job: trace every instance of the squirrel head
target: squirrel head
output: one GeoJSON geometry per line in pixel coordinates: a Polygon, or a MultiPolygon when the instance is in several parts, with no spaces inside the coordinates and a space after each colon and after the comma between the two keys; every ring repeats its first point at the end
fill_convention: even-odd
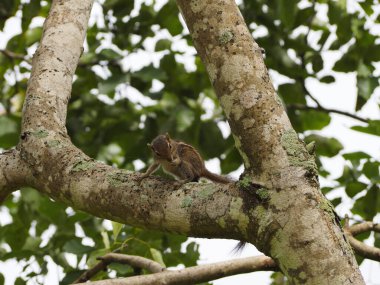
{"type": "Polygon", "coordinates": [[[154,155],[157,159],[166,160],[170,162],[174,160],[173,153],[173,141],[170,137],[168,133],[164,134],[166,135],[160,135],[155,138],[150,145],[149,143],[147,147],[150,147],[154,154],[154,155]]]}

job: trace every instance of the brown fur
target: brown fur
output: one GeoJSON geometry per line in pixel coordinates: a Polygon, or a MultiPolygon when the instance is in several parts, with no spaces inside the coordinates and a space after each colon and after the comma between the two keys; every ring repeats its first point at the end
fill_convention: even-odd
{"type": "Polygon", "coordinates": [[[158,135],[148,146],[150,146],[154,155],[154,162],[143,175],[142,179],[148,176],[158,169],[160,165],[163,167],[164,171],[174,176],[185,183],[188,182],[197,182],[202,176],[214,182],[226,184],[232,181],[226,177],[212,173],[206,169],[204,161],[197,150],[193,147],[183,142],[172,140],[167,133],[166,135],[158,135]]]}

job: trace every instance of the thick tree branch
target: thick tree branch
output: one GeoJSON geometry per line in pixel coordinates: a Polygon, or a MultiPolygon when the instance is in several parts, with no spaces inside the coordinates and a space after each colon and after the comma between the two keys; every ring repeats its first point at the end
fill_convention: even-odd
{"type": "Polygon", "coordinates": [[[34,57],[31,77],[29,81],[24,109],[22,127],[22,138],[20,142],[21,156],[33,172],[35,179],[28,181],[30,185],[54,199],[62,201],[69,205],[94,215],[132,225],[202,237],[220,237],[247,240],[246,225],[253,213],[243,214],[243,200],[254,205],[255,195],[246,191],[240,191],[236,185],[219,186],[211,183],[205,184],[189,183],[184,186],[155,178],[147,178],[140,184],[138,180],[139,174],[117,169],[92,160],[71,144],[66,134],[65,123],[68,102],[70,95],[72,78],[81,52],[92,1],[58,1],[54,1],[44,27],[42,39],[34,57]]]}
{"type": "Polygon", "coordinates": [[[109,253],[102,257],[99,257],[100,262],[90,269],[85,272],[76,280],[72,283],[74,284],[88,281],[99,272],[105,270],[109,264],[114,263],[127,264],[134,268],[139,269],[145,269],[153,273],[157,273],[166,270],[166,268],[162,266],[158,263],[149,259],[138,256],[134,256],[130,255],[114,253],[109,253]]]}
{"type": "Polygon", "coordinates": [[[303,142],[299,140],[273,87],[263,60],[260,47],[255,43],[234,1],[230,0],[215,1],[193,0],[176,0],[194,41],[194,45],[206,68],[234,135],[235,143],[242,156],[246,170],[243,180],[248,185],[260,185],[254,192],[260,196],[258,206],[251,208],[261,219],[248,220],[247,235],[256,237],[250,240],[263,252],[274,258],[292,283],[325,284],[327,279],[333,284],[364,283],[351,250],[336,219],[332,206],[328,203],[319,190],[314,159],[307,151],[303,142]]]}
{"type": "Polygon", "coordinates": [[[32,174],[27,166],[27,164],[21,159],[19,150],[14,149],[0,153],[0,204],[4,201],[7,196],[14,191],[17,190],[22,186],[27,184],[28,177],[32,177],[32,174]]]}
{"type": "Polygon", "coordinates": [[[154,274],[117,279],[97,281],[86,283],[82,283],[80,284],[103,285],[110,285],[108,284],[117,285],[176,285],[195,284],[233,275],[258,271],[269,271],[278,270],[276,264],[271,258],[264,256],[258,256],[254,257],[244,258],[241,259],[191,267],[181,270],[173,271],[169,270],[154,274]]]}

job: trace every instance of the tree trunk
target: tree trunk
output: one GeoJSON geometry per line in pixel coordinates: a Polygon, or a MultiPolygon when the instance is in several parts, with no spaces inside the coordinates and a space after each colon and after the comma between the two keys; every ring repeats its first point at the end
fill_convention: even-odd
{"type": "Polygon", "coordinates": [[[323,284],[363,284],[362,278],[352,251],[345,237],[332,207],[320,191],[314,156],[307,151],[305,145],[297,136],[290,123],[284,108],[273,87],[263,60],[262,51],[252,37],[234,0],[209,1],[195,0],[177,0],[178,5],[192,36],[197,51],[205,65],[214,88],[227,117],[238,148],[244,160],[246,170],[240,185],[248,191],[256,192],[259,201],[257,205],[247,204],[251,201],[244,201],[244,208],[250,208],[249,212],[254,214],[247,224],[245,236],[261,250],[276,260],[282,270],[288,277],[292,283],[323,284]]]}
{"type": "Polygon", "coordinates": [[[27,96],[24,106],[21,139],[16,149],[0,155],[0,199],[23,185],[29,185],[52,198],[80,210],[102,217],[128,224],[198,237],[231,238],[248,241],[273,258],[293,283],[324,284],[364,284],[357,264],[330,205],[319,190],[316,167],[313,156],[309,154],[291,126],[283,107],[272,86],[258,46],[254,42],[234,1],[208,1],[180,0],[178,4],[190,30],[199,54],[206,66],[211,80],[226,114],[246,168],[245,174],[239,182],[223,186],[210,183],[190,183],[183,185],[155,177],[150,177],[139,183],[140,174],[117,169],[95,161],[73,146],[66,132],[65,123],[73,76],[81,53],[91,7],[92,0],[54,0],[45,24],[42,39],[34,57],[31,77],[28,83],[27,96]]]}

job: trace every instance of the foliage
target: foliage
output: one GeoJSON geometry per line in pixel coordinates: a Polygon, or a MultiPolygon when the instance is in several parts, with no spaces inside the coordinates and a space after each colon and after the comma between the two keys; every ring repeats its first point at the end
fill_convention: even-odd
{"type": "MultiPolygon", "coordinates": [[[[180,22],[175,2],[106,0],[95,3],[97,15],[91,19],[84,52],[78,65],[68,112],[67,128],[74,144],[92,157],[121,168],[134,170],[151,159],[149,151],[141,146],[152,140],[157,134],[166,132],[195,146],[206,159],[219,158],[223,172],[227,173],[236,170],[242,163],[231,136],[225,137],[217,123],[226,121],[202,65],[193,48],[190,37],[180,22]]],[[[267,67],[286,77],[286,82],[278,86],[279,95],[287,107],[289,116],[295,129],[307,142],[316,141],[316,156],[321,176],[334,180],[323,164],[324,159],[343,155],[346,162],[342,175],[322,190],[326,193],[343,186],[347,195],[353,199],[352,213],[370,221],[380,210],[379,161],[364,152],[348,153],[337,139],[323,136],[320,131],[331,124],[331,114],[322,109],[312,110],[298,107],[315,103],[306,83],[310,78],[325,84],[333,84],[338,73],[354,72],[357,82],[356,111],[361,110],[372,97],[379,81],[374,72],[376,62],[380,61],[380,51],[375,44],[380,40],[368,27],[368,22],[379,22],[373,7],[376,1],[364,0],[349,10],[345,1],[243,0],[240,8],[259,45],[265,49],[267,67]],[[322,54],[340,51],[340,57],[330,69],[322,54]],[[316,14],[322,8],[327,11],[326,15],[316,14]]],[[[186,237],[149,231],[108,223],[50,200],[29,189],[24,189],[7,200],[2,210],[9,213],[12,222],[0,228],[0,260],[14,259],[27,261],[23,273],[16,283],[24,285],[26,279],[38,279],[47,274],[47,256],[63,269],[65,277],[61,284],[69,284],[83,269],[85,264],[92,265],[96,257],[126,244],[122,252],[154,258],[170,266],[195,264],[199,256],[197,244],[189,243],[184,253],[180,248],[186,237]],[[40,265],[38,270],[31,265],[34,261],[40,265]]],[[[2,48],[13,53],[0,52],[0,148],[9,148],[17,144],[21,118],[21,108],[31,67],[30,59],[40,37],[42,29],[38,19],[47,15],[51,1],[37,1],[3,0],[0,4],[0,31],[18,12],[20,32],[9,39],[2,48]]],[[[356,131],[380,136],[380,120],[373,120],[351,128],[356,131]]],[[[115,266],[111,268],[120,277],[134,274],[131,268],[115,266]]],[[[339,198],[333,201],[336,206],[341,202],[339,198]]],[[[380,243],[378,235],[375,243],[380,243]]]]}

